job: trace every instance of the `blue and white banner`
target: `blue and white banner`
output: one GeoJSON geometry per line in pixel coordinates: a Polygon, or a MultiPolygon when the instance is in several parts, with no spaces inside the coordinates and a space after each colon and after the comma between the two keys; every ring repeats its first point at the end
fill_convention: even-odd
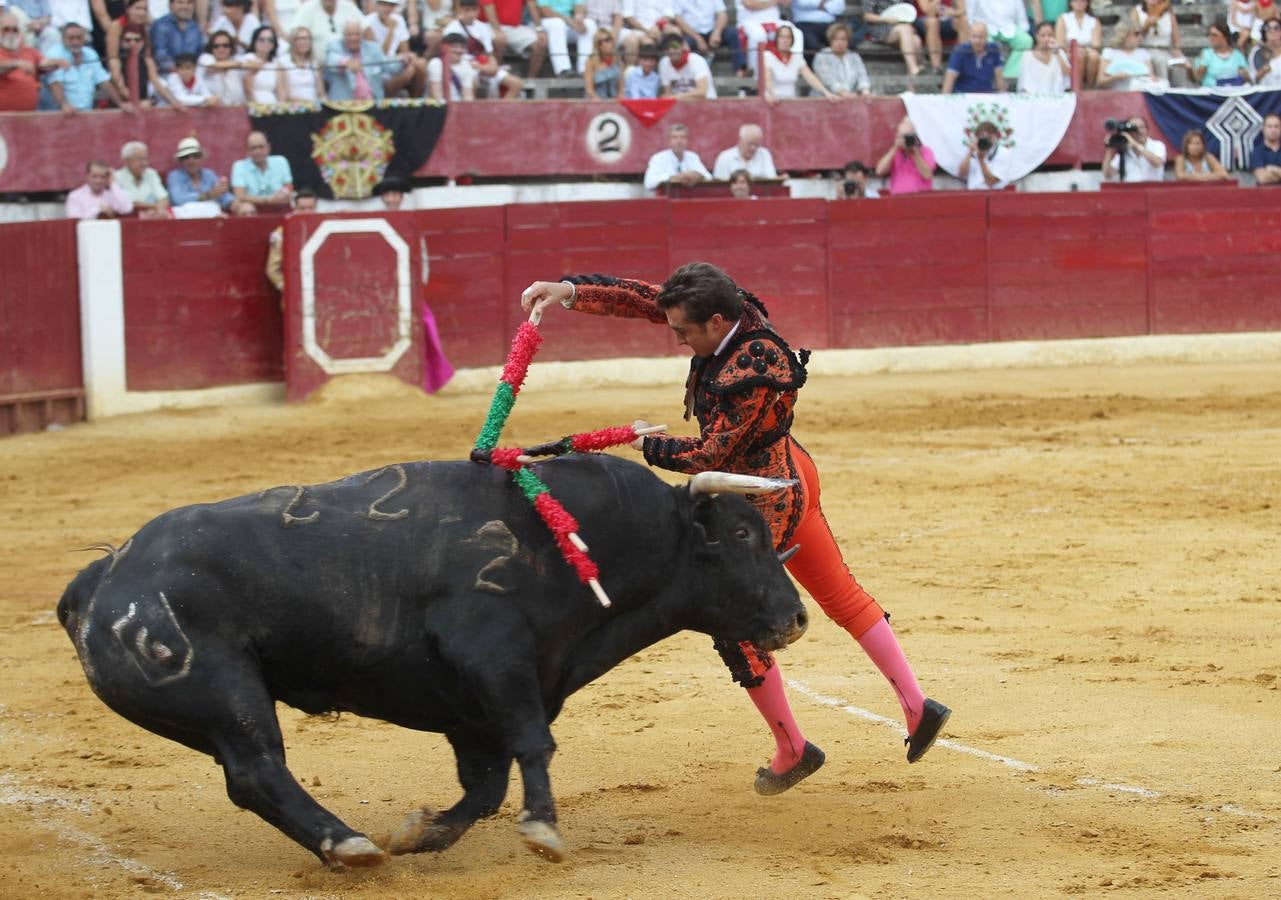
{"type": "Polygon", "coordinates": [[[1263,118],[1272,113],[1281,114],[1281,88],[1256,88],[1247,86],[1189,89],[1171,89],[1145,93],[1145,99],[1152,119],[1174,148],[1180,147],[1184,136],[1189,130],[1198,129],[1205,134],[1207,150],[1216,156],[1228,170],[1248,168],[1249,157],[1261,133],[1263,118]]]}
{"type": "Polygon", "coordinates": [[[968,152],[968,144],[980,122],[992,122],[1001,134],[998,153],[1003,154],[1002,179],[1012,182],[1035,170],[1053,153],[1063,138],[1075,112],[1076,98],[1075,94],[1011,94],[1007,93],[928,95],[905,93],[900,96],[923,144],[932,151],[939,166],[955,177],[961,162],[968,152]]]}

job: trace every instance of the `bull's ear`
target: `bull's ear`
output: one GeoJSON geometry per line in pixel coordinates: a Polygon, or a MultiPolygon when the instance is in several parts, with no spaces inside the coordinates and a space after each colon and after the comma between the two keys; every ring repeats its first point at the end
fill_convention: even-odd
{"type": "Polygon", "coordinates": [[[692,516],[692,524],[699,546],[717,546],[720,542],[710,536],[709,527],[715,503],[715,497],[704,495],[696,498],[693,505],[692,516]]]}

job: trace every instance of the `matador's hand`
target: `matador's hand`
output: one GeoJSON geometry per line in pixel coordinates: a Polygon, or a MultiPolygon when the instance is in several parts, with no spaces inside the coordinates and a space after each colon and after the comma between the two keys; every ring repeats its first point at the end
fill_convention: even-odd
{"type": "Polygon", "coordinates": [[[557,303],[564,304],[574,296],[574,289],[570,284],[563,282],[534,282],[521,294],[521,305],[524,311],[531,313],[530,319],[536,324],[541,318],[543,311],[548,307],[557,303]]]}

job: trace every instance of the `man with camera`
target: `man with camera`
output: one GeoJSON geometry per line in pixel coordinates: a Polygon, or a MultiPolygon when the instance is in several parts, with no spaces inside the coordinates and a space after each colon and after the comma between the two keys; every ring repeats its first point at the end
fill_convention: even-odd
{"type": "Polygon", "coordinates": [[[1008,181],[1003,172],[1007,156],[1001,153],[999,129],[992,122],[981,122],[975,129],[973,138],[967,142],[968,152],[961,160],[957,172],[958,178],[965,180],[968,190],[1001,190],[1008,186],[1008,181]]]}
{"type": "Polygon", "coordinates": [[[838,178],[838,198],[851,199],[871,199],[880,197],[878,190],[867,185],[868,168],[860,161],[852,161],[847,163],[838,178]]]}
{"type": "Polygon", "coordinates": [[[1105,140],[1105,150],[1101,165],[1104,180],[1126,183],[1153,182],[1163,181],[1167,153],[1165,144],[1150,137],[1146,121],[1142,117],[1136,116],[1123,122],[1109,119],[1104,124],[1109,133],[1105,140]]]}
{"type": "Polygon", "coordinates": [[[878,177],[886,178],[888,194],[897,195],[933,190],[932,178],[936,163],[934,155],[930,149],[922,144],[910,119],[906,117],[897,126],[894,143],[878,161],[874,171],[878,177]]]}

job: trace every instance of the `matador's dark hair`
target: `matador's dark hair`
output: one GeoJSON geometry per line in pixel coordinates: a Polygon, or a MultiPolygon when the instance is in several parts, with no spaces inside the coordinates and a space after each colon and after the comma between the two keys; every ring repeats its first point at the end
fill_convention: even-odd
{"type": "Polygon", "coordinates": [[[655,303],[663,310],[683,304],[686,318],[693,323],[702,324],[718,313],[732,322],[742,316],[744,302],[752,303],[767,317],[767,311],[757,298],[739,288],[724,271],[709,263],[693,262],[680,267],[665,281],[655,303]]]}

